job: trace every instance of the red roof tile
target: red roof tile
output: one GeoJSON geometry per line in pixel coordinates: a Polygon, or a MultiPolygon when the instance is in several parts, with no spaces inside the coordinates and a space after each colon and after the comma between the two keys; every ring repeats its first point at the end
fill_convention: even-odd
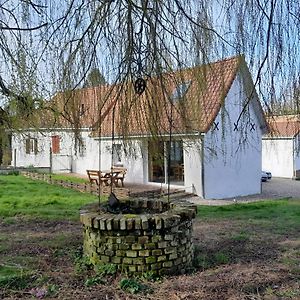
{"type": "Polygon", "coordinates": [[[300,133],[300,116],[298,115],[284,115],[280,116],[273,116],[268,118],[267,120],[269,125],[270,131],[270,136],[279,137],[294,137],[300,133]]]}
{"type": "Polygon", "coordinates": [[[116,135],[133,135],[164,134],[169,132],[171,115],[172,113],[172,133],[181,133],[207,132],[215,119],[234,80],[241,64],[245,64],[243,57],[239,56],[202,66],[165,74],[161,76],[147,79],[147,89],[141,96],[135,93],[132,84],[122,84],[81,89],[68,93],[64,93],[57,96],[60,103],[64,103],[65,109],[72,118],[80,121],[80,126],[93,128],[93,135],[112,136],[112,120],[114,111],[115,121],[114,131],[116,135]],[[172,99],[175,90],[181,83],[190,83],[186,92],[180,99],[172,99]]]}

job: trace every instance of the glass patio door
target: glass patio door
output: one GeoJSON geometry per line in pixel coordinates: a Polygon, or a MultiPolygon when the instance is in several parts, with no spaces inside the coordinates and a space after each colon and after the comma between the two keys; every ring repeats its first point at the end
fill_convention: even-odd
{"type": "Polygon", "coordinates": [[[166,141],[161,141],[149,142],[149,181],[152,182],[168,183],[168,168],[170,171],[170,184],[179,185],[184,185],[184,172],[183,149],[183,144],[181,140],[178,140],[170,142],[166,141]],[[170,165],[168,162],[168,153],[170,149],[170,165]]]}

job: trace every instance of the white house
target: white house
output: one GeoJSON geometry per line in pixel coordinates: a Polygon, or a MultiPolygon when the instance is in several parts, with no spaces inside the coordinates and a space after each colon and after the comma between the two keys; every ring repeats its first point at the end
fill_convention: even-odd
{"type": "Polygon", "coordinates": [[[283,115],[281,116],[274,116],[269,118],[268,121],[270,125],[270,134],[263,136],[262,149],[262,166],[264,170],[271,171],[273,176],[287,178],[300,178],[300,117],[296,115],[283,115]]]}
{"type": "Polygon", "coordinates": [[[85,174],[87,169],[109,169],[112,164],[120,163],[128,169],[125,181],[138,183],[164,185],[169,181],[171,185],[210,199],[219,199],[261,193],[261,161],[262,135],[267,132],[266,121],[249,72],[243,57],[239,56],[202,66],[172,73],[163,74],[161,78],[148,78],[146,91],[140,95],[131,88],[119,89],[115,86],[102,86],[74,91],[75,105],[81,124],[80,130],[81,138],[80,144],[74,137],[73,131],[63,125],[58,128],[34,130],[27,129],[13,135],[12,146],[14,155],[12,164],[19,166],[51,166],[54,171],[69,171],[85,174]]]}

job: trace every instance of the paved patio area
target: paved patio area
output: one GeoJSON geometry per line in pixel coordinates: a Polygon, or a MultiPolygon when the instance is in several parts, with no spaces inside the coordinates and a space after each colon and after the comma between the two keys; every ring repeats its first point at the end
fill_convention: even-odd
{"type": "Polygon", "coordinates": [[[283,178],[273,178],[266,182],[262,182],[262,193],[254,195],[219,200],[213,199],[202,199],[199,197],[195,197],[188,200],[199,205],[223,205],[237,203],[243,203],[259,201],[264,200],[288,198],[299,199],[300,202],[300,180],[295,180],[283,178]]]}
{"type": "MultiPolygon", "coordinates": [[[[171,189],[172,197],[179,198],[182,196],[185,200],[198,205],[227,205],[237,203],[245,203],[258,201],[265,200],[275,199],[290,198],[300,199],[300,181],[290,179],[278,178],[272,178],[271,180],[266,182],[262,182],[262,193],[254,195],[217,200],[218,199],[203,199],[197,196],[190,194],[183,193],[183,188],[171,189]]],[[[129,189],[131,193],[143,193],[141,192],[149,193],[158,194],[162,192],[166,193],[166,189],[159,185],[155,184],[141,184],[131,183],[125,182],[125,188],[129,189]]],[[[88,179],[87,176],[79,174],[71,173],[70,176],[74,176],[88,179]]]]}

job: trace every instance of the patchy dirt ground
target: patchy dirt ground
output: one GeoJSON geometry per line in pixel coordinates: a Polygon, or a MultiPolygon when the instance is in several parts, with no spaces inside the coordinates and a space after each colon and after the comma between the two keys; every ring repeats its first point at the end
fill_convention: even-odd
{"type": "Polygon", "coordinates": [[[10,224],[0,223],[0,264],[9,264],[35,270],[24,287],[19,289],[7,287],[0,290],[0,299],[33,299],[37,298],[52,299],[167,299],[171,300],[188,299],[214,299],[300,299],[300,241],[299,232],[292,230],[288,233],[281,233],[273,232],[263,226],[254,225],[250,222],[246,224],[231,221],[205,222],[199,220],[195,221],[194,238],[196,251],[195,270],[190,274],[163,278],[155,282],[147,281],[143,283],[148,287],[145,293],[133,294],[124,292],[120,287],[121,275],[105,277],[104,282],[88,286],[84,283],[91,274],[82,270],[75,271],[75,261],[78,256],[82,241],[80,224],[69,222],[41,222],[18,219],[10,224]],[[52,292],[46,296],[42,291],[46,288],[52,292]]]}

